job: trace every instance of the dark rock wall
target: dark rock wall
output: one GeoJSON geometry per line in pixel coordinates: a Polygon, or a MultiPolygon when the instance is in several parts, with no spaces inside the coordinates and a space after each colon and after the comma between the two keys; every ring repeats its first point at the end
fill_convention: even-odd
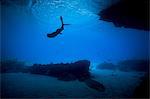
{"type": "Polygon", "coordinates": [[[101,18],[101,20],[110,21],[108,22],[112,22],[116,25],[114,26],[121,27],[121,26],[125,27],[139,29],[146,30],[150,30],[149,25],[149,0],[121,0],[121,1],[101,11],[99,14],[101,18]]]}

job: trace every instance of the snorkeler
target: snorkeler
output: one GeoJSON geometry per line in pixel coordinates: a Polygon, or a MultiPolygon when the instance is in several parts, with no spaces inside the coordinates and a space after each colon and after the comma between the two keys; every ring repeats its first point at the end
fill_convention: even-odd
{"type": "Polygon", "coordinates": [[[63,19],[61,15],[60,17],[61,23],[61,27],[59,28],[54,32],[50,34],[47,34],[47,37],[52,38],[58,35],[59,34],[63,34],[61,33],[64,29],[64,25],[71,25],[69,24],[65,24],[63,23],[63,19]]]}

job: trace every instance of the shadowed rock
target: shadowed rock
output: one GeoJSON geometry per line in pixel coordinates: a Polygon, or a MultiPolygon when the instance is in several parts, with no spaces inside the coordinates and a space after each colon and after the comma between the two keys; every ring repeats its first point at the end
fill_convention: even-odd
{"type": "Polygon", "coordinates": [[[37,74],[46,75],[56,77],[60,80],[69,81],[79,79],[77,80],[83,81],[85,79],[90,78],[89,68],[90,64],[91,63],[87,60],[79,60],[81,61],[76,61],[78,62],[67,64],[69,63],[65,64],[61,63],[62,64],[47,64],[49,65],[34,64],[35,65],[31,66],[30,71],[30,73],[37,74]]]}
{"type": "Polygon", "coordinates": [[[55,64],[49,64],[45,65],[39,64],[35,64],[32,66],[27,66],[23,65],[23,63],[16,61],[7,61],[1,62],[1,73],[16,72],[24,72],[34,74],[44,75],[49,76],[55,77],[59,80],[66,81],[71,81],[78,80],[84,83],[89,87],[98,91],[104,91],[104,86],[100,83],[91,79],[92,78],[89,71],[90,63],[90,61],[86,60],[81,60],[73,63],[69,63],[63,64],[65,63],[55,64]]]}
{"type": "Polygon", "coordinates": [[[86,60],[81,60],[74,63],[66,64],[60,63],[62,64],[50,64],[46,65],[34,64],[30,69],[30,73],[44,75],[56,77],[58,80],[67,81],[79,80],[79,81],[83,82],[89,87],[96,90],[101,92],[104,91],[105,91],[105,89],[104,85],[96,81],[91,79],[91,76],[89,71],[90,61],[86,60]]]}
{"type": "Polygon", "coordinates": [[[141,77],[142,81],[139,85],[139,86],[136,87],[133,95],[133,98],[139,98],[143,99],[141,98],[145,99],[149,99],[150,97],[149,92],[150,94],[149,89],[149,74],[148,73],[146,74],[145,75],[142,79],[141,77]]]}
{"type": "Polygon", "coordinates": [[[121,1],[101,11],[99,14],[101,18],[101,20],[108,21],[108,22],[112,22],[116,25],[114,26],[121,27],[133,28],[137,29],[148,30],[146,31],[150,30],[149,23],[149,0],[119,0],[121,1]]]}
{"type": "Polygon", "coordinates": [[[105,91],[105,89],[104,85],[96,81],[91,79],[88,79],[84,81],[87,86],[91,88],[101,92],[105,91]]]}
{"type": "Polygon", "coordinates": [[[4,61],[0,61],[0,73],[7,73],[16,72],[14,73],[21,72],[28,72],[28,67],[24,65],[26,64],[23,62],[22,62],[15,60],[2,60],[4,61]]]}
{"type": "Polygon", "coordinates": [[[149,72],[149,60],[126,60],[118,62],[118,69],[122,71],[138,71],[145,72],[149,72]]]}

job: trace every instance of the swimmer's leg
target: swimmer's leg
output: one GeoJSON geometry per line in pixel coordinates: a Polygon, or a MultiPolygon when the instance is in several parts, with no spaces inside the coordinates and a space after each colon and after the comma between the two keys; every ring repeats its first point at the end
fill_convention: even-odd
{"type": "Polygon", "coordinates": [[[61,24],[64,25],[62,16],[60,16],[61,24]]]}

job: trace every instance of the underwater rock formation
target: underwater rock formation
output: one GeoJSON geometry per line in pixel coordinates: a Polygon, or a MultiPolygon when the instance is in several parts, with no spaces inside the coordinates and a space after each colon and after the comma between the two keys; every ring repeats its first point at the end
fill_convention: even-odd
{"type": "Polygon", "coordinates": [[[87,86],[91,88],[101,92],[105,91],[105,89],[104,85],[94,80],[91,79],[87,79],[84,81],[87,86]]]}
{"type": "Polygon", "coordinates": [[[115,67],[117,66],[112,63],[111,63],[106,62],[102,63],[95,67],[98,69],[103,69],[116,70],[117,68],[115,67]]]}
{"type": "Polygon", "coordinates": [[[102,63],[96,66],[97,69],[101,69],[114,70],[118,70],[127,72],[131,71],[144,72],[149,72],[149,61],[147,60],[122,60],[124,61],[120,61],[116,64],[111,63],[107,62],[102,63]]]}
{"type": "Polygon", "coordinates": [[[125,61],[120,61],[118,64],[118,69],[122,71],[136,71],[145,72],[149,72],[149,61],[147,60],[123,60],[125,61]]]}
{"type": "Polygon", "coordinates": [[[99,14],[101,18],[100,19],[105,21],[112,22],[116,25],[115,26],[119,27],[123,26],[124,27],[140,29],[145,30],[150,30],[149,25],[149,0],[120,0],[119,2],[101,11],[99,14]]]}
{"type": "Polygon", "coordinates": [[[65,63],[55,64],[49,64],[45,65],[39,64],[35,64],[31,66],[24,66],[26,65],[21,62],[15,61],[7,61],[1,62],[1,73],[12,73],[21,72],[35,74],[50,76],[55,77],[59,80],[66,81],[70,81],[79,80],[79,81],[84,83],[89,87],[96,90],[101,92],[105,90],[105,87],[100,83],[91,79],[92,78],[89,71],[90,63],[90,61],[86,60],[81,60],[73,63],[69,63],[63,64],[65,63]]]}
{"type": "Polygon", "coordinates": [[[1,61],[0,64],[0,73],[5,73],[16,72],[14,73],[19,72],[27,72],[28,70],[27,71],[28,67],[24,65],[26,64],[24,62],[20,62],[16,60],[4,60],[6,61],[1,61]]]}
{"type": "Polygon", "coordinates": [[[146,74],[145,75],[142,79],[142,81],[139,85],[139,86],[136,87],[133,95],[133,98],[139,98],[143,99],[141,98],[148,99],[150,98],[149,93],[149,74],[148,73],[146,74]]]}
{"type": "Polygon", "coordinates": [[[96,90],[101,92],[105,91],[105,89],[104,85],[96,81],[91,79],[92,78],[89,71],[90,63],[90,61],[86,60],[81,60],[74,63],[72,63],[68,64],[70,63],[62,64],[64,63],[58,64],[50,64],[46,65],[34,64],[30,69],[30,73],[34,74],[38,74],[43,75],[52,76],[58,78],[58,80],[67,81],[79,80],[80,81],[84,83],[89,87],[96,90]]]}
{"type": "Polygon", "coordinates": [[[87,60],[79,60],[81,61],[76,61],[78,62],[67,64],[69,63],[63,64],[64,63],[58,64],[49,64],[45,65],[35,64],[32,66],[31,65],[30,72],[30,73],[37,74],[46,75],[56,77],[60,80],[68,81],[75,80],[77,79],[81,81],[85,79],[90,78],[89,68],[90,64],[91,63],[87,60]]]}

